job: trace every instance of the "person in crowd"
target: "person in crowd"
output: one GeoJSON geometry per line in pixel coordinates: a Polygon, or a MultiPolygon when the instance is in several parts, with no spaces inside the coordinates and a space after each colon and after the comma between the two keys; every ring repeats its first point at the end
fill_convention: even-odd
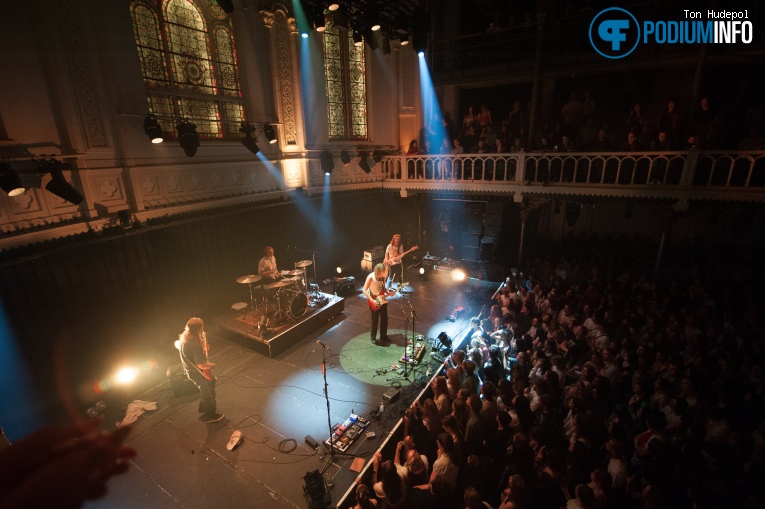
{"type": "Polygon", "coordinates": [[[407,492],[406,482],[398,472],[394,462],[390,460],[382,461],[381,454],[378,450],[373,457],[373,473],[372,478],[374,494],[379,501],[381,501],[384,507],[392,509],[405,509],[405,505],[407,492]]]}
{"type": "Polygon", "coordinates": [[[474,113],[472,104],[470,105],[467,112],[463,118],[463,122],[462,127],[463,131],[467,131],[470,128],[475,126],[477,122],[477,115],[474,113]]]}
{"type": "Polygon", "coordinates": [[[670,149],[677,149],[680,142],[680,115],[677,108],[678,107],[677,100],[672,98],[668,101],[666,110],[660,115],[657,126],[657,131],[666,133],[666,138],[670,149]]]}
{"type": "Polygon", "coordinates": [[[130,460],[138,454],[134,448],[124,445],[125,440],[132,430],[132,425],[122,426],[110,432],[99,431],[103,423],[102,416],[91,419],[63,425],[44,427],[0,450],[0,507],[8,508],[56,507],[79,508],[87,501],[101,498],[107,493],[107,483],[113,476],[123,474],[130,468],[130,460]]]}

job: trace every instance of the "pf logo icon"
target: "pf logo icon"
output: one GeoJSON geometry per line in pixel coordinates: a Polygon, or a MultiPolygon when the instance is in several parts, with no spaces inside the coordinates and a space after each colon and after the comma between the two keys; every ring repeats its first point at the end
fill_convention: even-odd
{"type": "Polygon", "coordinates": [[[618,59],[625,57],[634,51],[640,41],[640,27],[635,17],[627,10],[617,7],[612,7],[600,11],[593,19],[589,28],[589,36],[590,42],[595,51],[605,58],[618,59]]]}

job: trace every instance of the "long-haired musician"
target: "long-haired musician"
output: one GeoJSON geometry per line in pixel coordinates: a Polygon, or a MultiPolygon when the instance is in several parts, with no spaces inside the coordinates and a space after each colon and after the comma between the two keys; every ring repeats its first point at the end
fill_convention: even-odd
{"type": "Polygon", "coordinates": [[[403,246],[401,243],[401,234],[394,234],[386,249],[384,261],[389,270],[390,282],[393,283],[403,283],[403,264],[401,258],[404,251],[403,246]]]}
{"type": "Polygon", "coordinates": [[[391,341],[387,336],[388,316],[387,304],[385,297],[394,295],[395,292],[387,288],[386,283],[388,272],[386,265],[382,263],[378,263],[374,268],[373,272],[367,276],[362,292],[367,297],[370,309],[372,321],[371,330],[371,338],[372,342],[376,342],[377,331],[379,322],[381,336],[380,341],[386,343],[391,341]]]}
{"type": "Polygon", "coordinates": [[[207,353],[209,349],[204,328],[204,320],[195,317],[188,320],[184,330],[179,336],[180,344],[180,355],[185,374],[199,389],[201,396],[199,410],[202,414],[202,420],[206,423],[218,422],[224,418],[223,414],[217,413],[215,390],[216,380],[211,370],[216,365],[208,360],[207,353]]]}

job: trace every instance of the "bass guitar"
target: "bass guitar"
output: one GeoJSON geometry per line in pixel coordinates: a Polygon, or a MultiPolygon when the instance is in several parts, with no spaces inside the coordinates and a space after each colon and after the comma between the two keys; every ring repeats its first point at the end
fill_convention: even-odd
{"type": "Polygon", "coordinates": [[[406,251],[400,255],[392,257],[391,258],[390,260],[385,262],[386,266],[390,267],[394,262],[400,261],[403,257],[409,253],[417,250],[419,246],[413,246],[413,247],[406,251]]]}

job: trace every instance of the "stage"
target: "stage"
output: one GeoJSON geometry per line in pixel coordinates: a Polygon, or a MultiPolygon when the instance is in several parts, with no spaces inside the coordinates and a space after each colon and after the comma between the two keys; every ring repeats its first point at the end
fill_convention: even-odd
{"type": "Polygon", "coordinates": [[[344,307],[344,298],[321,292],[309,294],[294,292],[287,295],[292,298],[284,306],[286,310],[282,319],[274,324],[268,324],[276,312],[274,305],[257,307],[244,313],[238,313],[230,309],[216,316],[212,321],[218,328],[220,335],[231,341],[257,351],[262,345],[271,357],[283,351],[290,346],[302,340],[343,311],[344,307]],[[291,314],[290,307],[294,307],[300,312],[291,314]]]}
{"type": "MultiPolygon", "coordinates": [[[[135,398],[145,401],[156,401],[159,408],[140,417],[128,442],[140,452],[129,472],[109,483],[109,494],[102,500],[89,503],[85,507],[205,508],[223,504],[234,507],[307,508],[303,492],[305,474],[326,467],[323,477],[331,484],[328,492],[334,508],[351,490],[358,473],[350,470],[354,457],[338,456],[328,465],[324,446],[316,450],[303,441],[308,435],[323,443],[329,435],[327,407],[323,392],[322,357],[327,355],[327,377],[331,425],[342,423],[353,413],[369,419],[368,427],[344,452],[363,458],[365,468],[374,454],[395,432],[405,408],[424,390],[441,365],[431,355],[433,340],[442,332],[459,341],[469,329],[469,317],[476,315],[497,286],[471,280],[457,285],[435,280],[420,281],[414,271],[406,275],[411,285],[389,301],[389,345],[377,345],[369,340],[370,316],[366,300],[359,291],[337,298],[327,293],[329,301],[270,338],[253,338],[249,326],[231,313],[206,318],[218,326],[207,332],[212,346],[210,357],[216,364],[218,410],[226,415],[221,422],[207,425],[199,421],[197,393],[175,397],[169,381],[135,398]],[[409,368],[405,380],[400,359],[404,352],[404,340],[412,338],[411,310],[416,311],[415,334],[424,336],[427,348],[420,363],[409,368]],[[396,386],[401,392],[394,402],[386,403],[382,415],[376,415],[385,392],[396,386]],[[245,440],[232,452],[225,448],[234,430],[240,430],[245,440]],[[453,323],[447,319],[457,306],[465,308],[453,323]],[[316,342],[320,340],[332,350],[326,350],[316,342]],[[373,438],[366,437],[369,430],[376,434],[373,438]]],[[[221,303],[224,310],[231,303],[221,303]]]]}

